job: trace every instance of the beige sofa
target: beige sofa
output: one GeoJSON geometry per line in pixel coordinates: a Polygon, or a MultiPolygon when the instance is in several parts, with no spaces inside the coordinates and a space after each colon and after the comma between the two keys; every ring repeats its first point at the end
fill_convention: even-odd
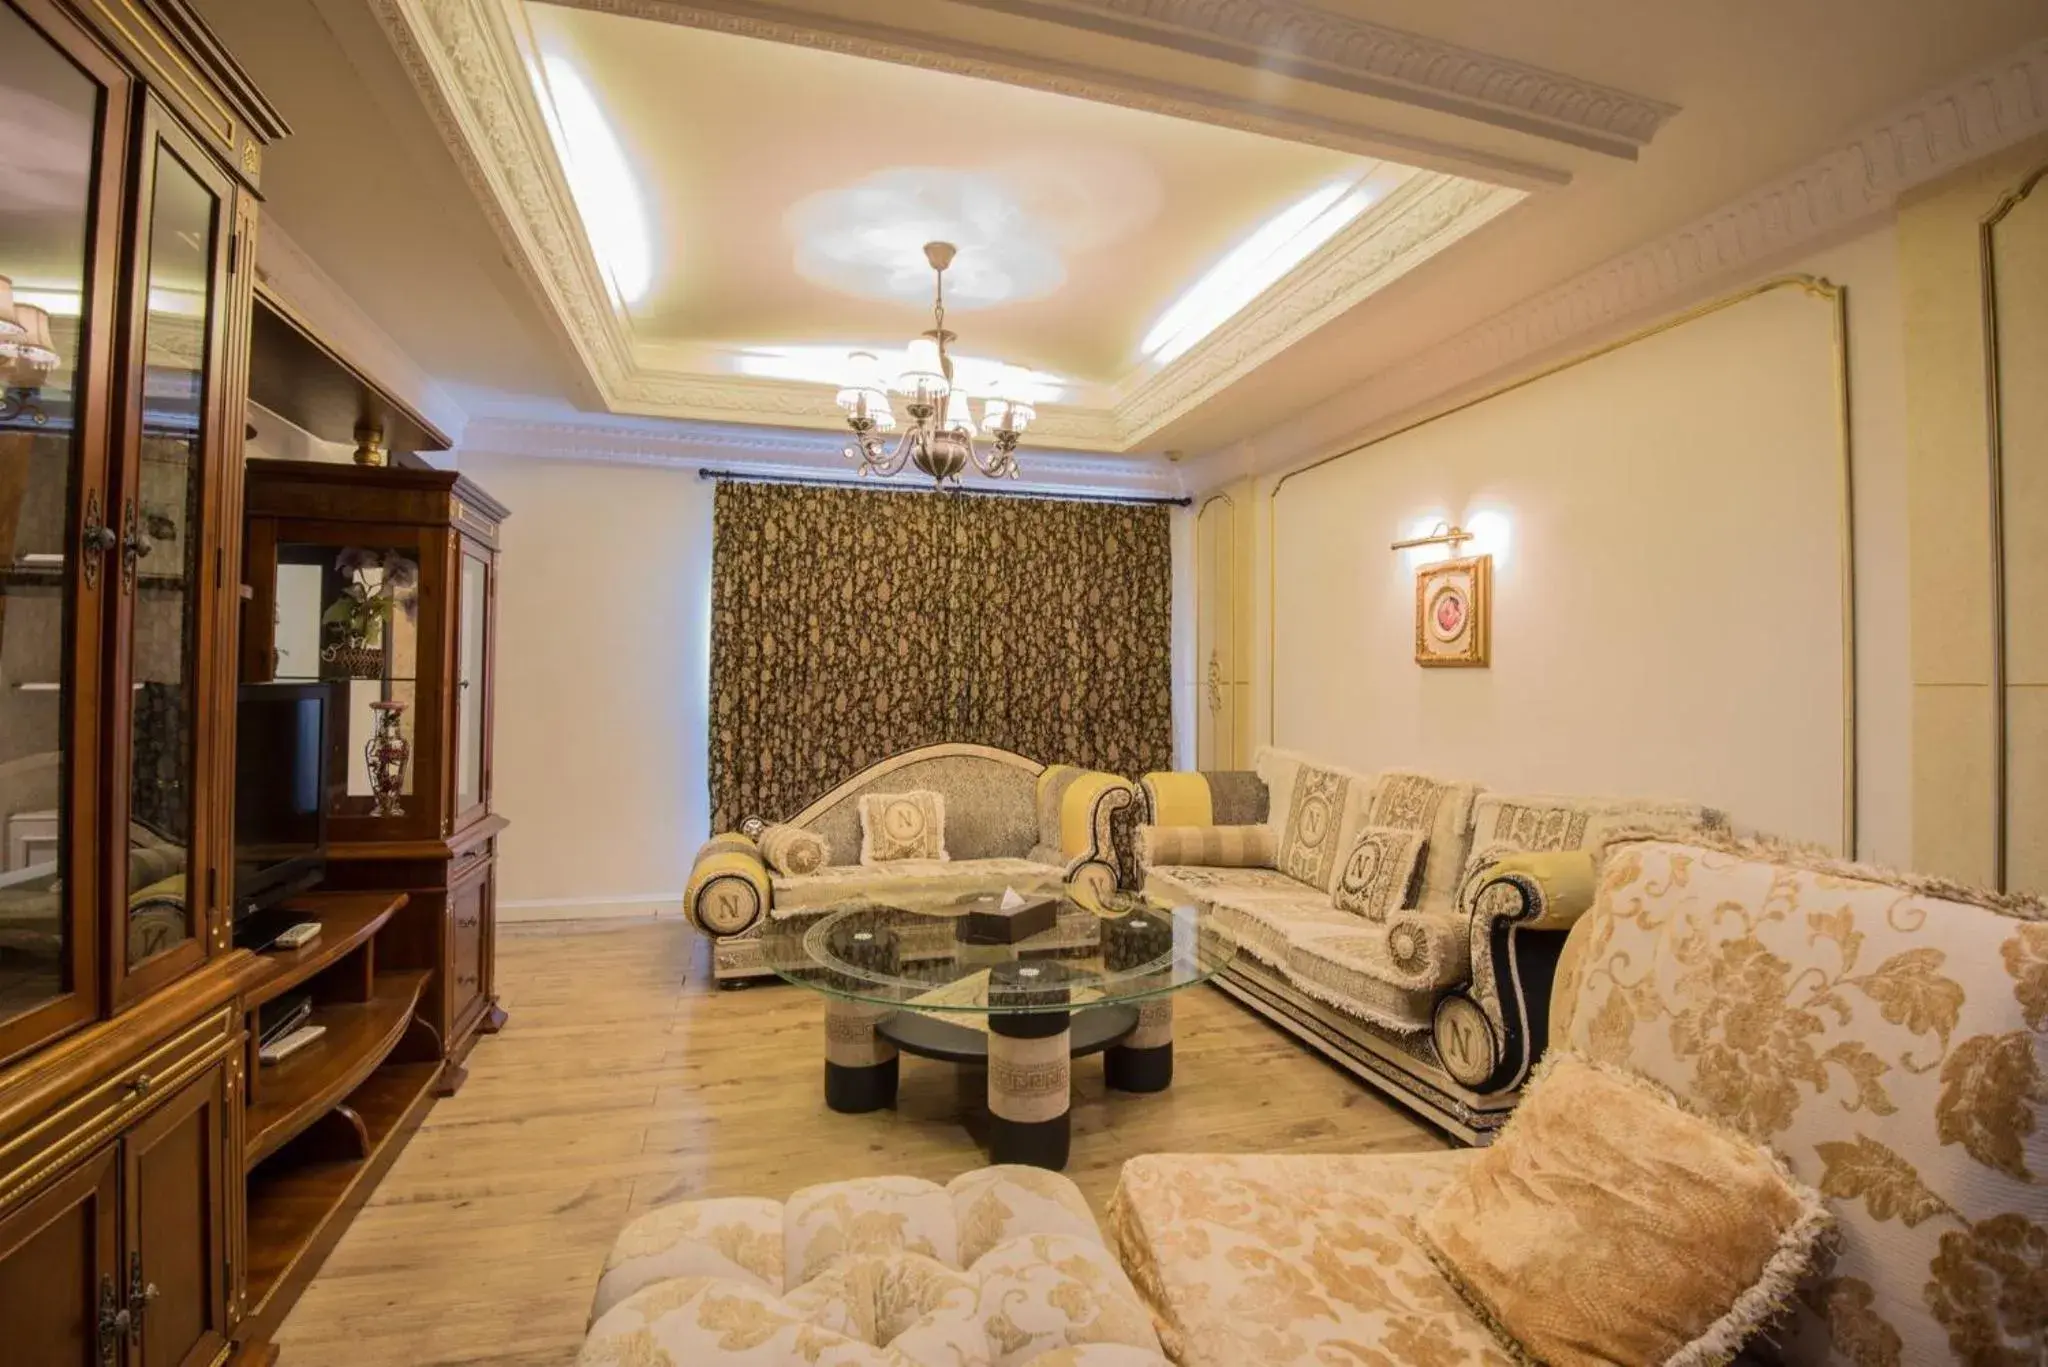
{"type": "Polygon", "coordinates": [[[1260,750],[1252,774],[1148,774],[1140,780],[1142,818],[1155,825],[1265,824],[1299,871],[1305,841],[1323,852],[1306,862],[1328,872],[1311,884],[1276,868],[1162,864],[1143,868],[1146,889],[1163,896],[1208,905],[1239,940],[1239,953],[1216,985],[1335,1060],[1468,1142],[1483,1143],[1509,1116],[1543,1039],[1547,992],[1566,927],[1549,905],[1560,897],[1574,915],[1592,894],[1548,886],[1543,870],[1502,863],[1511,854],[1595,849],[1619,829],[1679,834],[1726,829],[1722,814],[1694,803],[1488,793],[1478,785],[1393,769],[1370,776],[1270,747],[1260,750]],[[1421,831],[1428,837],[1413,904],[1375,924],[1333,905],[1331,894],[1353,835],[1365,825],[1421,831]]]}
{"type": "MultiPolygon", "coordinates": [[[[1550,1040],[1651,1077],[1692,1106],[1773,1146],[1799,1178],[1822,1192],[1840,1227],[1833,1264],[1801,1287],[1792,1317],[1763,1358],[1790,1364],[2038,1363],[2048,1331],[2048,909],[2039,900],[1998,897],[1766,847],[1719,841],[1617,845],[1591,908],[1571,929],[1553,992],[1550,1040]]],[[[1149,1156],[1126,1163],[1110,1214],[1124,1265],[1152,1307],[1166,1353],[1181,1367],[1318,1367],[1330,1363],[1506,1365],[1507,1360],[1409,1231],[1472,1152],[1378,1156],[1149,1156]]]]}
{"type": "MultiPolygon", "coordinates": [[[[1003,749],[969,744],[940,744],[912,750],[870,766],[781,822],[815,832],[828,847],[825,866],[809,874],[787,875],[769,868],[756,842],[768,819],[751,816],[738,832],[716,835],[699,850],[684,895],[684,911],[694,925],[714,940],[714,977],[723,986],[771,976],[761,958],[759,936],[764,917],[795,915],[844,901],[889,880],[916,879],[947,883],[964,891],[999,890],[1008,879],[1041,879],[1056,869],[1067,882],[1103,891],[1128,884],[1137,877],[1130,845],[1137,790],[1128,779],[1066,765],[1048,765],[1003,749]],[[859,799],[865,793],[919,790],[938,791],[945,799],[947,860],[862,865],[859,799]]],[[[1067,930],[1091,943],[1097,920],[1081,914],[1067,930]]]]}

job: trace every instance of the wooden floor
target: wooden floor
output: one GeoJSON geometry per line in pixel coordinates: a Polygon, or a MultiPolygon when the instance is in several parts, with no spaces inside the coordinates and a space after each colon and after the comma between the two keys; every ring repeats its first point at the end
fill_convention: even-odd
{"type": "MultiPolygon", "coordinates": [[[[813,993],[777,984],[720,992],[709,985],[707,946],[679,921],[508,926],[500,931],[498,977],[510,1024],[474,1049],[465,1088],[437,1105],[287,1321],[279,1338],[283,1367],[431,1367],[446,1364],[558,1367],[573,1360],[605,1250],[628,1217],[655,1205],[704,1195],[783,1195],[812,1181],[905,1172],[943,1180],[987,1161],[963,1123],[962,1080],[978,1090],[982,1075],[906,1056],[896,1111],[866,1116],[836,1116],[822,1105],[821,1006],[813,993]]],[[[1387,1151],[1442,1147],[1440,1136],[1212,988],[1178,998],[1175,1085],[1160,1096],[1106,1094],[1097,1059],[1077,1063],[1071,1175],[1101,1210],[1125,1158],[1153,1151],[1387,1151]]]]}

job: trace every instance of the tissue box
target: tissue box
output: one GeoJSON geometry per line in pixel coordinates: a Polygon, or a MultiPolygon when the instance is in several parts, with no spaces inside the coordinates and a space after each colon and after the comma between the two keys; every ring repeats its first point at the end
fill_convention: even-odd
{"type": "Polygon", "coordinates": [[[1003,908],[1003,894],[993,894],[970,900],[956,925],[957,939],[968,944],[1013,944],[1053,928],[1057,920],[1060,898],[1047,896],[1027,898],[1017,906],[1003,908]]]}

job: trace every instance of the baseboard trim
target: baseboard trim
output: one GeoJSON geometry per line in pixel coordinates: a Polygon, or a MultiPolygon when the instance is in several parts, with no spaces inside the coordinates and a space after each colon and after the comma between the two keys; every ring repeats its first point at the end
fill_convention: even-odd
{"type": "Polygon", "coordinates": [[[647,919],[681,914],[680,894],[668,893],[624,897],[530,900],[500,900],[496,905],[496,918],[501,923],[538,922],[595,919],[647,919]]]}

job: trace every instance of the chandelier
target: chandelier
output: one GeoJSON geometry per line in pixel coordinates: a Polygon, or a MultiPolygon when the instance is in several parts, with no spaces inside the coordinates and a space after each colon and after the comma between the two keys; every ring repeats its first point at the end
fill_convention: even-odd
{"type": "Polygon", "coordinates": [[[903,372],[886,388],[878,356],[869,352],[852,352],[845,384],[836,397],[856,440],[844,453],[859,465],[859,475],[895,476],[909,464],[933,478],[938,486],[957,485],[969,462],[988,478],[1016,478],[1020,470],[1014,455],[1019,439],[1036,415],[1033,406],[1017,394],[988,397],[979,422],[988,446],[977,443],[977,426],[969,407],[969,396],[956,386],[949,345],[957,336],[945,327],[944,274],[957,254],[954,244],[927,242],[923,252],[935,273],[934,326],[908,345],[903,372]],[[880,434],[895,430],[896,420],[889,398],[890,388],[899,396],[910,423],[891,450],[880,434]]]}

